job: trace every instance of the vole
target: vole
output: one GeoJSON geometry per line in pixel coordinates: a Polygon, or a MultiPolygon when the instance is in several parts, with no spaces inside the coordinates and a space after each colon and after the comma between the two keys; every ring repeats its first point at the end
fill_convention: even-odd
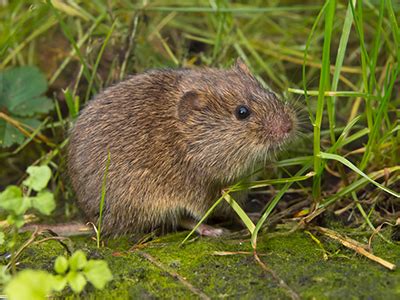
{"type": "MultiPolygon", "coordinates": [[[[152,70],[139,74],[106,89],[89,102],[81,112],[70,134],[67,163],[69,175],[79,203],[89,220],[96,223],[99,216],[99,204],[101,197],[102,183],[107,163],[109,167],[105,182],[105,203],[102,220],[102,231],[107,234],[121,234],[148,231],[160,226],[192,228],[221,194],[221,190],[234,183],[264,162],[273,150],[281,147],[291,140],[296,130],[297,119],[294,109],[286,102],[280,101],[272,91],[265,90],[242,61],[238,60],[230,69],[224,70],[209,68],[152,70]]],[[[197,229],[201,235],[219,236],[223,231],[204,224],[197,229]]]]}

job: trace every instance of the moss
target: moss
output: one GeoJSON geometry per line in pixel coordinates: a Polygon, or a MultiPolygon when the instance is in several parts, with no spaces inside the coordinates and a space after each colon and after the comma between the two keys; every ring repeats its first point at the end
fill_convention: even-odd
{"type": "MultiPolygon", "coordinates": [[[[269,297],[284,299],[288,298],[287,294],[270,274],[263,271],[250,255],[243,254],[220,256],[213,253],[217,251],[251,251],[249,240],[198,238],[182,247],[179,246],[186,233],[181,232],[165,236],[152,241],[139,250],[128,252],[133,244],[132,239],[122,238],[107,241],[106,246],[97,250],[94,241],[89,238],[73,238],[74,249],[82,248],[92,259],[106,259],[113,273],[114,279],[103,292],[90,287],[85,289],[81,296],[87,298],[119,299],[138,298],[143,299],[166,298],[194,298],[198,297],[170,273],[175,271],[193,286],[212,298],[237,298],[252,299],[269,297]],[[163,265],[161,269],[140,254],[144,252],[163,265]]],[[[258,252],[262,260],[272,269],[294,290],[304,299],[314,298],[320,299],[349,298],[390,299],[400,297],[400,272],[387,270],[375,263],[362,257],[334,242],[319,237],[325,248],[335,255],[329,256],[328,260],[324,260],[321,248],[304,232],[297,232],[287,236],[261,236],[258,242],[258,252]]],[[[65,250],[56,242],[52,241],[29,247],[20,260],[20,267],[52,269],[53,261],[57,255],[65,254],[65,250]]],[[[400,247],[386,243],[377,238],[374,242],[375,254],[398,264],[400,263],[400,247]]],[[[63,297],[75,298],[71,291],[64,291],[63,297]]]]}

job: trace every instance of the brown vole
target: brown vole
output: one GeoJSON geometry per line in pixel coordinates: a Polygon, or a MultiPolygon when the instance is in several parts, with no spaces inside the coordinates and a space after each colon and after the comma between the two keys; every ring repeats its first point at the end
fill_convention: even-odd
{"type": "MultiPolygon", "coordinates": [[[[288,104],[282,102],[271,92],[262,87],[243,62],[239,61],[229,70],[206,68],[198,69],[154,70],[134,76],[107,89],[92,100],[82,111],[71,133],[68,151],[68,168],[70,177],[80,205],[91,221],[96,222],[99,215],[99,203],[101,196],[102,179],[105,172],[109,150],[110,161],[106,184],[106,193],[102,227],[103,232],[110,234],[147,231],[160,226],[192,226],[210,207],[221,194],[221,190],[249,173],[266,160],[271,150],[280,147],[293,136],[297,121],[294,111],[288,104]]],[[[206,225],[198,230],[205,235],[217,235],[222,232],[206,225]]]]}

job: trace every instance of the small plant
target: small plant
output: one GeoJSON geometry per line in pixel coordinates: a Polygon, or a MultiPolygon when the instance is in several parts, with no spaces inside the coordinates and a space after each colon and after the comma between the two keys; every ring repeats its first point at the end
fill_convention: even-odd
{"type": "MultiPolygon", "coordinates": [[[[18,233],[18,229],[24,225],[24,215],[29,209],[33,209],[45,215],[50,215],[56,205],[54,199],[53,193],[46,188],[51,178],[52,172],[48,166],[31,166],[26,170],[29,175],[23,182],[22,186],[10,185],[4,191],[0,193],[0,207],[5,213],[6,222],[11,226],[12,238],[7,246],[11,249],[11,263],[7,266],[2,266],[0,277],[0,283],[6,285],[5,292],[10,299],[44,299],[53,292],[59,292],[68,286],[76,293],[80,293],[89,281],[96,289],[101,289],[113,278],[106,262],[101,260],[87,260],[86,255],[80,250],[76,251],[69,259],[63,256],[59,256],[56,260],[54,264],[55,275],[43,270],[35,270],[27,269],[22,271],[11,277],[8,269],[11,265],[12,274],[16,274],[16,261],[18,257],[16,253],[22,251],[15,251],[15,246],[18,233]]],[[[5,235],[0,231],[0,244],[4,242],[5,235]]]]}
{"type": "Polygon", "coordinates": [[[53,292],[60,292],[69,285],[73,292],[79,294],[89,281],[96,289],[103,289],[108,282],[112,280],[112,275],[106,262],[102,260],[87,260],[86,256],[83,251],[78,250],[68,259],[62,255],[56,258],[54,265],[54,269],[57,274],[55,275],[42,270],[24,270],[19,273],[6,285],[5,292],[10,299],[45,299],[53,292]]]}
{"type": "MultiPolygon", "coordinates": [[[[47,166],[31,166],[27,168],[28,178],[24,180],[21,187],[14,185],[8,186],[4,191],[0,193],[0,207],[5,213],[6,222],[11,226],[12,238],[8,245],[11,250],[11,260],[10,265],[12,268],[13,274],[17,270],[15,269],[16,255],[15,246],[18,234],[18,229],[24,225],[24,215],[28,209],[34,209],[45,215],[49,215],[54,210],[56,206],[53,193],[46,189],[46,188],[51,177],[51,169],[47,166]]],[[[3,232],[0,232],[0,244],[4,242],[5,237],[3,232]]]]}
{"type": "Polygon", "coordinates": [[[54,196],[50,191],[46,189],[48,183],[51,177],[51,169],[47,166],[30,166],[27,170],[29,177],[25,180],[23,182],[21,187],[14,185],[8,186],[4,191],[0,193],[0,208],[6,211],[7,215],[6,219],[9,224],[18,228],[22,227],[24,224],[24,215],[27,210],[33,208],[45,215],[49,215],[54,210],[55,206],[54,196]]]}
{"type": "Polygon", "coordinates": [[[11,279],[5,289],[5,292],[9,299],[30,299],[34,300],[45,299],[48,294],[56,287],[56,281],[53,276],[49,273],[45,271],[41,270],[34,270],[28,269],[20,272],[14,277],[11,279]]]}
{"type": "Polygon", "coordinates": [[[112,279],[112,275],[105,260],[87,260],[87,259],[83,251],[78,250],[68,259],[63,256],[59,256],[56,260],[54,265],[54,269],[57,273],[56,278],[61,287],[64,287],[68,284],[75,293],[80,293],[89,281],[96,289],[103,289],[106,284],[112,279]]]}

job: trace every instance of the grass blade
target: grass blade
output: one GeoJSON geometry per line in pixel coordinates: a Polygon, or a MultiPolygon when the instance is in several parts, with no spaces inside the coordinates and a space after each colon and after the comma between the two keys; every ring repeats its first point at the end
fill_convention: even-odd
{"type": "MultiPolygon", "coordinates": [[[[341,189],[340,191],[333,195],[329,197],[319,205],[319,208],[325,208],[332,204],[346,195],[354,191],[356,191],[364,187],[364,186],[370,181],[366,179],[368,178],[362,177],[353,182],[349,185],[341,189]]],[[[388,168],[387,168],[369,174],[367,177],[371,179],[375,180],[384,176],[389,172],[390,173],[396,172],[400,170],[400,166],[396,166],[388,168]]]]}
{"type": "MultiPolygon", "coordinates": [[[[335,68],[332,81],[332,85],[331,90],[335,92],[338,86],[340,75],[343,64],[345,54],[349,37],[352,24],[353,20],[353,16],[351,12],[351,5],[349,2],[347,10],[340,40],[338,51],[336,59],[335,68]]],[[[328,117],[331,137],[331,142],[334,143],[335,141],[335,134],[334,130],[336,126],[335,110],[336,102],[336,96],[327,98],[328,117]]],[[[353,2],[353,6],[356,2],[356,0],[350,0],[353,2]]]]}
{"type": "Polygon", "coordinates": [[[329,79],[330,71],[330,50],[333,27],[333,22],[335,13],[336,1],[334,0],[329,0],[325,13],[325,27],[322,60],[322,66],[320,74],[319,90],[316,114],[314,126],[314,141],[313,145],[314,153],[314,170],[316,173],[313,183],[313,195],[314,201],[319,201],[321,193],[321,176],[323,165],[319,156],[321,145],[321,128],[325,102],[325,91],[330,89],[329,79]]]}
{"type": "MultiPolygon", "coordinates": [[[[258,222],[257,223],[251,237],[251,242],[253,249],[256,249],[257,243],[257,239],[258,233],[264,223],[272,211],[283,196],[293,183],[294,182],[288,182],[278,193],[272,200],[258,222]]],[[[311,160],[301,168],[295,175],[296,176],[301,176],[301,174],[305,173],[311,166],[312,165],[312,161],[311,160]]]]}
{"type": "Polygon", "coordinates": [[[330,153],[320,152],[320,154],[319,154],[321,158],[326,159],[335,160],[340,162],[355,172],[359,175],[363,177],[376,186],[388,193],[396,197],[396,198],[400,198],[400,194],[380,184],[372,179],[348,160],[338,155],[330,153]]]}
{"type": "Polygon", "coordinates": [[[254,189],[269,186],[275,184],[291,183],[306,180],[315,175],[314,171],[302,176],[295,176],[288,178],[283,178],[273,179],[254,181],[249,183],[245,183],[236,185],[230,189],[231,192],[238,191],[246,189],[254,189]]]}
{"type": "Polygon", "coordinates": [[[330,153],[334,153],[343,143],[344,140],[350,131],[353,127],[359,120],[361,117],[362,116],[358,116],[352,120],[346,125],[338,139],[332,146],[329,150],[330,153]]]}
{"type": "Polygon", "coordinates": [[[321,9],[314,22],[307,40],[304,52],[303,64],[302,71],[303,86],[305,98],[306,104],[307,102],[307,107],[309,114],[310,119],[313,124],[315,123],[315,119],[313,113],[312,113],[307,91],[306,70],[306,66],[308,65],[307,60],[310,44],[311,46],[311,40],[316,30],[317,26],[319,23],[320,19],[324,13],[329,2],[330,1],[326,1],[324,5],[321,9]]]}
{"type": "Polygon", "coordinates": [[[102,219],[104,207],[106,192],[106,181],[108,173],[111,158],[110,157],[110,151],[108,151],[106,164],[105,167],[105,171],[103,177],[101,189],[101,197],[99,205],[99,215],[96,233],[96,237],[97,245],[98,249],[100,247],[101,235],[101,231],[102,219]]]}
{"type": "Polygon", "coordinates": [[[224,198],[228,203],[234,210],[238,215],[245,225],[250,232],[252,234],[253,234],[255,227],[254,223],[251,220],[240,206],[233,198],[230,194],[228,194],[228,193],[224,195],[224,198]]]}
{"type": "MultiPolygon", "coordinates": [[[[192,230],[185,238],[181,243],[180,245],[182,246],[196,231],[199,226],[205,221],[217,206],[221,203],[224,198],[225,193],[209,208],[209,209],[200,220],[192,230]]],[[[225,192],[227,193],[230,191],[225,192]]]]}
{"type": "Polygon", "coordinates": [[[106,37],[98,54],[95,62],[89,82],[85,99],[85,101],[86,103],[89,99],[92,88],[93,82],[96,75],[98,66],[100,62],[102,56],[104,52],[112,33],[113,33],[116,23],[116,21],[114,21],[109,31],[108,32],[106,37]]]}

